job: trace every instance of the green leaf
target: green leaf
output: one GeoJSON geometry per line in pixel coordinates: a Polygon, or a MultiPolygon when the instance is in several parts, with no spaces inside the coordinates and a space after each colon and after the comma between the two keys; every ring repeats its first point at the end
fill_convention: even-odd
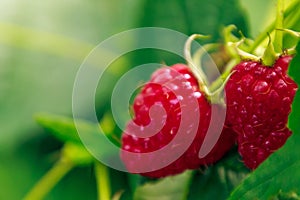
{"type": "MultiPolygon", "coordinates": [[[[57,115],[49,114],[46,113],[42,114],[36,114],[35,117],[36,121],[43,127],[55,136],[55,137],[63,142],[71,142],[79,144],[81,143],[81,141],[78,135],[76,127],[75,127],[73,119],[57,115]]],[[[87,125],[84,121],[82,124],[81,122],[81,126],[86,126],[87,130],[88,128],[89,130],[91,125],[87,125]]]]}
{"type": "MultiPolygon", "coordinates": [[[[299,133],[300,111],[300,93],[298,88],[298,91],[295,96],[294,102],[292,106],[292,111],[289,117],[289,125],[290,129],[292,129],[294,133],[299,133]]],[[[300,46],[298,43],[297,49],[296,49],[298,53],[293,59],[289,68],[289,74],[296,82],[299,88],[300,86],[300,75],[299,71],[300,59],[300,46]]]]}
{"type": "MultiPolygon", "coordinates": [[[[288,140],[284,146],[273,154],[264,162],[239,185],[231,195],[229,199],[231,200],[242,199],[255,199],[259,197],[259,199],[270,199],[271,197],[278,196],[279,192],[288,193],[293,193],[300,194],[300,153],[299,155],[300,149],[299,143],[300,139],[299,119],[300,111],[300,94],[298,90],[292,106],[292,112],[289,117],[289,126],[293,132],[292,136],[288,140]]],[[[299,72],[300,56],[299,53],[292,61],[289,69],[289,73],[300,86],[300,74],[299,72]]],[[[300,52],[300,46],[298,45],[297,51],[300,52]]]]}
{"type": "Polygon", "coordinates": [[[172,1],[164,0],[147,0],[145,4],[144,10],[141,20],[141,26],[155,26],[169,28],[179,31],[189,35],[196,33],[207,35],[212,35],[213,40],[215,41],[220,38],[220,29],[225,25],[234,24],[245,33],[247,33],[244,15],[237,0],[229,0],[225,1],[221,0],[213,0],[209,1],[205,0],[191,0],[187,1],[177,0],[172,1]]]}
{"type": "Polygon", "coordinates": [[[186,199],[187,193],[187,189],[189,188],[191,179],[192,177],[192,171],[187,171],[179,175],[165,178],[154,182],[149,182],[137,188],[135,193],[134,196],[134,200],[151,200],[155,199],[166,200],[179,200],[186,199]]]}
{"type": "MultiPolygon", "coordinates": [[[[47,130],[55,136],[55,137],[63,142],[71,142],[77,144],[83,144],[78,134],[78,129],[86,136],[92,140],[93,138],[104,139],[99,133],[99,124],[94,124],[84,120],[76,120],[77,127],[75,127],[74,120],[70,118],[58,115],[51,114],[45,113],[35,114],[36,121],[47,130]]],[[[116,146],[120,145],[118,138],[111,132],[106,132],[115,130],[108,126],[110,126],[112,122],[107,120],[107,115],[104,115],[103,121],[100,122],[100,126],[104,129],[105,136],[109,138],[116,146]]]]}
{"type": "Polygon", "coordinates": [[[128,180],[129,186],[132,192],[133,191],[134,191],[141,185],[143,177],[140,175],[136,174],[132,174],[128,173],[127,176],[128,176],[128,180]]]}
{"type": "Polygon", "coordinates": [[[249,172],[242,163],[237,160],[241,159],[235,149],[233,154],[229,155],[216,164],[211,166],[202,172],[197,172],[193,178],[189,193],[188,200],[200,199],[203,200],[212,200],[210,199],[219,200],[223,200],[227,198],[232,190],[242,181],[249,172]]]}

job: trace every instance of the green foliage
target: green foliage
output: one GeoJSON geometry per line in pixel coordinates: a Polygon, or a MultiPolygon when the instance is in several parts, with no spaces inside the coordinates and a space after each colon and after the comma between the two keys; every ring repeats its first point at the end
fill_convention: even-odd
{"type": "Polygon", "coordinates": [[[169,200],[179,200],[186,199],[189,189],[189,188],[193,173],[190,170],[186,172],[179,175],[162,179],[155,182],[150,182],[143,185],[137,188],[134,195],[134,200],[150,200],[154,199],[169,200]]]}
{"type": "MultiPolygon", "coordinates": [[[[93,124],[87,121],[83,120],[76,120],[76,127],[72,118],[65,117],[57,115],[49,114],[40,114],[36,116],[37,122],[44,127],[47,131],[55,136],[59,140],[68,144],[64,147],[64,151],[76,164],[80,164],[81,159],[83,163],[87,162],[87,163],[91,162],[92,157],[89,154],[82,143],[80,138],[78,134],[78,130],[82,133],[81,137],[86,137],[88,141],[99,140],[104,140],[105,135],[100,135],[99,128],[99,124],[93,124]],[[81,158],[75,158],[80,156],[81,158]]],[[[107,146],[102,146],[101,150],[106,156],[111,156],[110,148],[106,149],[107,146]]],[[[112,132],[106,132],[106,136],[118,145],[120,144],[116,141],[114,136],[112,132]]],[[[107,122],[105,123],[101,123],[101,127],[102,125],[105,131],[110,129],[106,127],[111,124],[107,122]]],[[[92,145],[97,145],[97,143],[93,143],[92,145]]]]}
{"type": "MultiPolygon", "coordinates": [[[[52,166],[58,158],[58,151],[61,145],[57,141],[49,137],[41,136],[30,140],[17,147],[11,152],[5,154],[0,153],[1,164],[0,165],[0,178],[1,176],[0,185],[1,189],[0,192],[0,199],[9,199],[13,200],[22,199],[24,196],[34,185],[52,166]]],[[[96,185],[94,177],[91,175],[92,171],[91,167],[83,167],[74,169],[56,185],[44,200],[68,199],[81,200],[86,198],[87,193],[90,199],[96,199],[96,185]]],[[[121,186],[116,183],[116,187],[124,187],[124,185],[121,186]]]]}
{"type": "Polygon", "coordinates": [[[196,33],[207,35],[212,35],[212,40],[216,41],[220,39],[221,27],[231,24],[234,24],[245,33],[247,33],[247,28],[244,15],[239,6],[239,2],[236,0],[213,0],[209,1],[203,0],[190,0],[186,1],[178,0],[171,1],[165,0],[146,0],[144,8],[142,10],[142,15],[140,19],[140,24],[143,26],[155,26],[169,28],[190,35],[196,33]]]}
{"type": "MultiPolygon", "coordinates": [[[[138,20],[138,25],[142,27],[163,27],[178,31],[187,35],[195,34],[195,33],[212,36],[210,42],[216,42],[221,40],[222,28],[228,24],[235,24],[246,36],[248,32],[246,20],[242,10],[240,8],[239,1],[237,0],[181,0],[175,0],[171,1],[167,0],[145,0],[144,7],[141,8],[140,17],[138,20]]],[[[162,62],[171,65],[180,62],[185,62],[182,58],[163,51],[146,49],[136,53],[133,57],[131,61],[134,65],[153,62],[162,62]]],[[[137,42],[144,40],[142,35],[137,40],[137,42]]]]}
{"type": "Polygon", "coordinates": [[[271,200],[299,200],[300,198],[295,192],[284,193],[281,191],[280,190],[279,194],[274,197],[271,198],[271,200]]]}
{"type": "Polygon", "coordinates": [[[63,142],[71,142],[79,144],[81,143],[81,141],[78,135],[74,122],[72,118],[68,118],[63,116],[47,114],[36,114],[35,118],[38,124],[39,124],[46,129],[55,136],[55,137],[63,142]]]}
{"type": "Polygon", "coordinates": [[[236,154],[236,148],[235,150],[230,153],[218,163],[206,169],[202,172],[199,172],[195,174],[189,193],[188,200],[200,199],[207,200],[211,199],[222,200],[227,198],[233,189],[241,183],[241,182],[250,171],[239,161],[239,157],[237,152],[236,154]]]}
{"type": "MultiPolygon", "coordinates": [[[[292,111],[289,118],[289,126],[292,130],[297,132],[299,131],[300,113],[300,103],[297,102],[300,102],[300,92],[298,91],[295,96],[294,102],[292,106],[292,111]]],[[[300,57],[299,53],[295,57],[291,62],[291,66],[289,68],[289,74],[298,84],[299,87],[300,83],[300,75],[299,71],[300,57]]],[[[297,46],[297,53],[300,52],[300,45],[297,46]]]]}

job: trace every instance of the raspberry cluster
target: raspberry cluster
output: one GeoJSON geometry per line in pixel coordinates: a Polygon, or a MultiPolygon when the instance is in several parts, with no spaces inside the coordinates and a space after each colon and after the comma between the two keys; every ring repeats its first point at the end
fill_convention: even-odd
{"type": "Polygon", "coordinates": [[[292,56],[280,56],[272,66],[265,66],[259,61],[242,61],[232,69],[232,73],[225,87],[227,106],[225,124],[219,137],[217,131],[212,133],[219,138],[209,153],[203,158],[199,158],[199,152],[210,127],[215,131],[214,126],[219,126],[219,119],[212,119],[212,107],[215,106],[220,113],[226,108],[221,105],[211,103],[199,86],[199,83],[187,65],[177,64],[170,67],[164,67],[154,72],[149,82],[145,84],[141,91],[136,97],[133,105],[134,117],[128,124],[122,136],[122,151],[121,156],[129,172],[135,172],[136,168],[144,167],[158,162],[163,162],[166,157],[171,157],[189,142],[189,146],[181,154],[177,159],[159,169],[149,170],[140,174],[152,178],[158,178],[180,173],[188,169],[194,169],[211,164],[217,161],[237,142],[238,150],[246,166],[251,169],[255,169],[272,153],[284,145],[291,133],[287,126],[287,122],[293,100],[298,86],[287,74],[288,67],[292,56]],[[144,153],[156,152],[171,143],[181,130],[184,130],[179,141],[172,144],[172,148],[161,155],[156,154],[147,161],[140,159],[144,153]],[[183,119],[183,106],[190,116],[199,116],[199,119],[193,118],[183,119]],[[141,155],[134,158],[126,155],[127,151],[141,155]],[[165,112],[156,111],[151,113],[151,109],[155,107],[163,108],[165,112]],[[193,98],[197,100],[197,106],[192,102],[193,98]],[[196,131],[195,137],[190,133],[196,131]]]}

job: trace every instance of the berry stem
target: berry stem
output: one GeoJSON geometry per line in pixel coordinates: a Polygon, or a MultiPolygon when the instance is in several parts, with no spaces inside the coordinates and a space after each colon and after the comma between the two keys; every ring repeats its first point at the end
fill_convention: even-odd
{"type": "Polygon", "coordinates": [[[300,32],[295,31],[288,29],[279,29],[277,30],[282,31],[290,34],[291,35],[296,36],[294,37],[300,38],[300,32]]]}
{"type": "MultiPolygon", "coordinates": [[[[222,84],[223,86],[224,82],[226,83],[228,78],[229,78],[232,72],[230,71],[232,70],[227,70],[229,71],[224,71],[211,85],[209,89],[211,90],[209,91],[213,91],[213,92],[218,90],[221,86],[222,84]]],[[[230,60],[235,62],[234,63],[234,64],[231,65],[235,66],[237,63],[234,61],[236,60],[230,60]]]]}
{"type": "MultiPolygon", "coordinates": [[[[300,15],[298,9],[299,9],[300,1],[300,0],[296,0],[292,2],[284,12],[284,16],[285,18],[284,22],[286,26],[285,27],[285,28],[289,28],[293,26],[294,24],[298,22],[300,16],[297,15],[300,15]],[[290,18],[293,18],[294,20],[289,22],[290,18]],[[298,16],[299,17],[294,17],[294,16],[298,16]]],[[[253,53],[260,44],[268,37],[266,33],[272,33],[275,28],[276,28],[275,26],[276,20],[268,26],[264,31],[260,33],[252,45],[248,50],[247,52],[253,53]]]]}
{"type": "Polygon", "coordinates": [[[109,177],[109,172],[107,167],[101,163],[100,162],[96,162],[95,165],[95,174],[97,182],[98,200],[107,200],[112,198],[110,198],[111,194],[111,191],[109,177]]]}
{"type": "Polygon", "coordinates": [[[258,61],[259,59],[260,58],[256,56],[241,49],[239,47],[244,41],[244,39],[243,39],[238,42],[229,42],[227,45],[232,48],[235,49],[237,55],[242,59],[250,60],[254,60],[258,61]]]}
{"type": "MultiPolygon", "coordinates": [[[[234,66],[238,64],[240,61],[240,59],[233,58],[235,59],[232,59],[228,62],[224,68],[224,71],[222,75],[225,77],[229,76],[229,75],[231,72],[234,66]]],[[[213,88],[213,83],[212,86],[213,88]]]]}
{"type": "Polygon", "coordinates": [[[58,160],[56,164],[40,179],[32,189],[24,198],[24,200],[39,200],[44,198],[59,181],[74,167],[74,164],[69,160],[63,157],[59,160],[58,160]]]}
{"type": "MultiPolygon", "coordinates": [[[[226,106],[224,99],[224,89],[226,85],[226,84],[229,80],[231,75],[236,72],[232,72],[226,76],[221,76],[213,83],[215,83],[214,86],[216,88],[212,88],[215,90],[210,94],[210,101],[215,104],[219,104],[225,106],[226,106]]],[[[210,89],[212,89],[211,87],[210,89]]]]}
{"type": "Polygon", "coordinates": [[[193,59],[191,55],[191,45],[193,41],[194,40],[198,38],[208,38],[208,36],[206,36],[198,34],[194,34],[190,36],[186,42],[184,48],[184,52],[185,58],[190,69],[197,79],[198,80],[199,88],[207,94],[209,94],[209,91],[207,86],[208,82],[208,81],[205,74],[200,66],[198,66],[195,64],[193,59]]]}
{"type": "Polygon", "coordinates": [[[240,42],[240,39],[237,38],[231,33],[235,30],[237,30],[237,27],[234,25],[229,25],[223,29],[223,36],[225,44],[225,49],[227,53],[231,58],[235,59],[239,59],[240,57],[237,52],[235,47],[231,45],[234,43],[240,42]]]}
{"type": "MultiPolygon", "coordinates": [[[[210,43],[212,44],[207,44],[203,45],[203,48],[200,48],[196,51],[192,57],[192,59],[194,63],[195,66],[197,66],[202,69],[201,59],[205,53],[207,53],[213,50],[215,50],[219,48],[220,46],[220,44],[216,43],[210,43]]],[[[207,82],[209,81],[207,80],[206,80],[207,82]]]]}
{"type": "Polygon", "coordinates": [[[191,51],[191,45],[194,39],[200,38],[205,39],[209,37],[207,36],[196,34],[192,34],[188,39],[185,44],[184,50],[184,54],[189,67],[191,71],[197,79],[200,90],[204,92],[207,98],[211,103],[218,104],[223,104],[222,92],[225,84],[224,81],[220,83],[224,83],[214,91],[212,93],[210,89],[209,91],[209,82],[206,75],[203,70],[201,64],[201,60],[200,62],[202,55],[208,51],[209,51],[219,47],[219,44],[207,44],[202,47],[199,48],[192,58],[191,51]]]}

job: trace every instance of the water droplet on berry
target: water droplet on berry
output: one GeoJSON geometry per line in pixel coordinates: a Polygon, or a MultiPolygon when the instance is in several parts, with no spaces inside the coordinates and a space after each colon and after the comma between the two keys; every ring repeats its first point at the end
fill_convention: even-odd
{"type": "Polygon", "coordinates": [[[276,88],[282,91],[287,89],[287,85],[283,79],[278,79],[278,80],[274,85],[276,88]]]}
{"type": "Polygon", "coordinates": [[[242,93],[243,93],[243,90],[241,86],[238,86],[237,88],[237,92],[242,93]]]}
{"type": "Polygon", "coordinates": [[[177,97],[179,101],[182,101],[183,99],[184,98],[180,95],[177,96],[177,97]]]}
{"type": "Polygon", "coordinates": [[[184,88],[188,89],[192,89],[191,83],[189,82],[184,82],[183,85],[184,83],[184,88]]]}
{"type": "Polygon", "coordinates": [[[266,67],[262,66],[258,66],[255,68],[254,75],[258,76],[257,77],[261,76],[261,74],[264,74],[266,69],[268,69],[266,67]]]}
{"type": "Polygon", "coordinates": [[[282,74],[282,70],[283,71],[281,66],[277,66],[275,69],[275,70],[278,74],[282,74]]]}
{"type": "Polygon", "coordinates": [[[256,94],[262,94],[266,93],[269,89],[269,84],[265,81],[257,81],[255,85],[254,86],[253,92],[256,94]]]}
{"type": "Polygon", "coordinates": [[[201,97],[201,93],[199,92],[194,92],[193,95],[194,97],[199,98],[201,97]]]}
{"type": "Polygon", "coordinates": [[[272,71],[266,75],[266,79],[272,79],[275,80],[273,79],[277,76],[276,72],[272,71]]]}
{"type": "Polygon", "coordinates": [[[190,79],[192,77],[188,74],[184,74],[184,78],[186,79],[190,79]]]}
{"type": "Polygon", "coordinates": [[[129,150],[130,149],[130,145],[126,145],[123,147],[125,150],[129,150]]]}
{"type": "Polygon", "coordinates": [[[175,105],[179,103],[178,99],[171,99],[169,102],[173,105],[175,105]]]}
{"type": "Polygon", "coordinates": [[[246,87],[249,87],[252,83],[254,78],[250,74],[246,74],[248,75],[243,76],[241,80],[241,84],[246,87]]]}

